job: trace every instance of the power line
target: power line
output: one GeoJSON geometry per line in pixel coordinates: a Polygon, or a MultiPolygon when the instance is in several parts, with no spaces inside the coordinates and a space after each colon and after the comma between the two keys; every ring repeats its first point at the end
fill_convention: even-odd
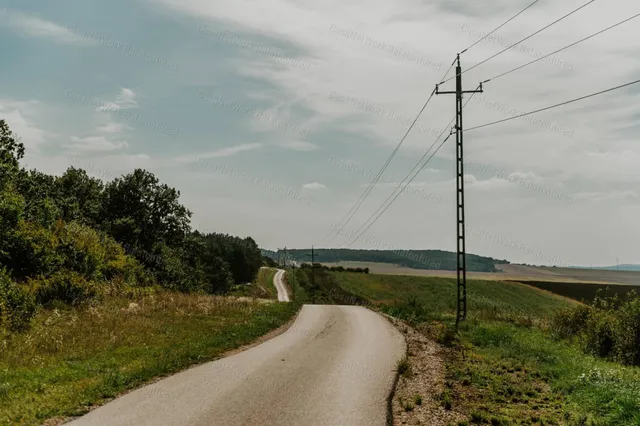
{"type": "MultiPolygon", "coordinates": [[[[382,167],[376,175],[365,191],[354,205],[340,222],[339,226],[335,235],[327,243],[329,245],[351,220],[360,207],[381,177],[384,171],[399,149],[419,118],[434,95],[435,95],[435,88],[408,129],[382,167]],[[343,221],[347,218],[346,222],[343,221]]],[[[332,230],[330,235],[336,230],[332,230]]]]}
{"type": "MultiPolygon", "coordinates": [[[[358,234],[367,223],[378,213],[395,193],[398,189],[409,177],[419,166],[421,161],[426,157],[431,149],[435,146],[438,141],[446,131],[451,125],[455,119],[454,117],[450,122],[442,131],[438,136],[434,142],[416,164],[400,183],[392,192],[377,210],[365,221],[361,227],[357,229],[355,233],[358,234]]],[[[356,241],[354,241],[348,246],[350,246],[356,241]]]]}
{"type": "Polygon", "coordinates": [[[501,28],[508,23],[527,10],[538,2],[540,0],[535,0],[518,13],[510,18],[502,24],[467,48],[463,50],[460,54],[463,54],[482,41],[501,28]]]}
{"type": "MultiPolygon", "coordinates": [[[[406,138],[435,94],[436,90],[435,87],[431,94],[410,126],[382,167],[364,192],[339,223],[338,227],[325,236],[322,240],[324,240],[335,232],[335,235],[326,243],[329,244],[335,239],[351,220],[382,176],[382,175],[404,142],[406,138]]],[[[445,78],[455,64],[455,58],[441,80],[445,78]]]]}
{"type": "MultiPolygon", "coordinates": [[[[570,16],[597,0],[591,0],[586,3],[572,11],[548,25],[528,36],[513,44],[508,47],[475,65],[470,67],[466,69],[463,73],[467,72],[485,63],[503,53],[521,43],[527,40],[543,31],[548,28],[563,20],[570,16]]],[[[444,83],[456,77],[454,76],[443,82],[444,83]]]]}
{"type": "Polygon", "coordinates": [[[525,113],[512,117],[488,123],[470,128],[465,130],[469,131],[497,124],[519,118],[529,115],[548,110],[565,105],[596,96],[616,90],[635,84],[640,83],[640,80],[636,80],[625,84],[601,91],[557,104],[525,113]]]}
{"type": "Polygon", "coordinates": [[[627,22],[640,16],[640,13],[639,13],[617,23],[589,36],[584,38],[564,47],[530,62],[498,75],[482,82],[485,83],[492,81],[516,71],[546,58],[550,56],[565,50],[578,44],[582,42],[590,39],[607,31],[617,27],[627,22]]]}
{"type": "MultiPolygon", "coordinates": [[[[443,130],[433,143],[409,173],[382,204],[356,232],[357,236],[347,247],[351,247],[379,218],[408,186],[415,178],[447,140],[451,137],[452,133],[448,136],[417,171],[399,192],[394,196],[394,195],[397,190],[409,177],[424,159],[442,136],[455,120],[455,116],[443,130]],[[363,230],[361,229],[375,216],[377,217],[363,230]],[[383,206],[393,197],[395,198],[385,207],[383,206]]],[[[474,94],[474,92],[465,103],[463,107],[467,105],[469,101],[473,98],[474,94]]]]}
{"type": "Polygon", "coordinates": [[[414,175],[405,185],[395,196],[391,201],[375,218],[365,229],[360,232],[354,240],[350,243],[348,247],[351,247],[381,216],[401,194],[415,178],[423,169],[430,160],[435,154],[453,134],[452,130],[450,133],[443,141],[440,145],[432,154],[427,160],[418,170],[414,175]]]}

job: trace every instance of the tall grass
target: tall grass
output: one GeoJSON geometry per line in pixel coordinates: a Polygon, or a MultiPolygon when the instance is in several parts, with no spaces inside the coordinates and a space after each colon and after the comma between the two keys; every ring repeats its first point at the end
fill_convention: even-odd
{"type": "Polygon", "coordinates": [[[142,296],[133,300],[123,297],[107,297],[100,305],[94,302],[71,308],[61,304],[38,313],[30,330],[20,333],[0,332],[0,423],[34,425],[52,417],[82,414],[92,405],[99,404],[125,390],[138,386],[155,377],[175,372],[194,364],[214,359],[225,351],[249,342],[291,319],[299,306],[262,300],[162,292],[154,295],[142,296]]]}

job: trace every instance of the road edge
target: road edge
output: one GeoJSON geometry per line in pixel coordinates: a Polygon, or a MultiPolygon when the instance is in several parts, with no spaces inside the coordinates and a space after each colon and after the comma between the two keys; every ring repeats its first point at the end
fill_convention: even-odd
{"type": "Polygon", "coordinates": [[[69,423],[103,406],[112,401],[125,395],[175,375],[180,374],[191,369],[199,367],[205,364],[211,363],[245,351],[250,349],[276,337],[286,332],[293,324],[297,319],[303,305],[300,305],[296,313],[284,324],[257,338],[255,341],[227,351],[222,353],[219,357],[210,360],[192,364],[185,368],[165,375],[155,377],[143,383],[136,387],[117,394],[112,398],[107,399],[98,405],[92,406],[90,410],[82,414],[82,416],[76,416],[54,417],[46,420],[41,426],[61,426],[69,423]]]}

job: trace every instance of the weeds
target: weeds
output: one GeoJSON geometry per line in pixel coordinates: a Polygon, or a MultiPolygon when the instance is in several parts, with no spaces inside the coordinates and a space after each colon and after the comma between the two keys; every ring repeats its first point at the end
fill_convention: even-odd
{"type": "Polygon", "coordinates": [[[409,378],[412,374],[412,370],[411,365],[408,359],[406,356],[397,362],[397,366],[396,369],[398,373],[402,376],[406,378],[409,378]]]}
{"type": "Polygon", "coordinates": [[[421,395],[417,394],[415,394],[413,400],[414,404],[419,406],[422,405],[423,399],[421,395]]]}

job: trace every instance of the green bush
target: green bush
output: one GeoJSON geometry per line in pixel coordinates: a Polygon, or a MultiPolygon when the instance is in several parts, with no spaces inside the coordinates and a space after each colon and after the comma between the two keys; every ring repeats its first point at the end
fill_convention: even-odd
{"type": "Polygon", "coordinates": [[[614,312],[606,310],[601,310],[592,308],[589,316],[585,324],[585,332],[581,333],[579,340],[583,350],[587,353],[597,356],[603,357],[607,357],[611,355],[614,347],[614,341],[617,325],[617,318],[614,312]]]}
{"type": "Polygon", "coordinates": [[[20,221],[16,229],[7,236],[7,241],[5,247],[6,255],[7,259],[6,263],[11,269],[11,273],[16,280],[22,280],[26,278],[41,275],[48,276],[55,271],[59,270],[63,265],[63,259],[57,250],[57,244],[56,239],[51,231],[37,224],[31,222],[20,221]]]}
{"type": "Polygon", "coordinates": [[[92,228],[74,222],[66,224],[59,220],[53,227],[54,234],[57,238],[58,245],[57,250],[64,260],[63,267],[76,272],[91,280],[119,280],[129,285],[149,285],[154,283],[152,275],[144,270],[135,258],[127,254],[122,246],[111,237],[92,228]]]}
{"type": "Polygon", "coordinates": [[[617,296],[609,297],[598,295],[591,306],[580,305],[568,310],[558,312],[552,321],[552,332],[556,337],[563,338],[575,336],[582,350],[586,353],[597,356],[604,357],[629,365],[640,366],[640,299],[633,290],[625,298],[621,299],[617,296]]]}
{"type": "Polygon", "coordinates": [[[36,311],[36,305],[34,297],[22,286],[12,281],[4,269],[0,269],[0,326],[7,327],[12,330],[21,330],[27,328],[36,311]]]}
{"type": "Polygon", "coordinates": [[[615,340],[614,347],[615,359],[624,364],[640,366],[640,298],[636,296],[634,291],[628,297],[628,299],[616,313],[619,319],[615,333],[614,340],[615,340]]]}
{"type": "Polygon", "coordinates": [[[583,305],[579,305],[579,306],[562,310],[556,313],[556,314],[551,321],[551,331],[555,338],[565,338],[573,336],[585,329],[590,313],[590,307],[583,305]]]}
{"type": "Polygon", "coordinates": [[[34,293],[38,304],[46,305],[52,302],[57,301],[73,304],[95,298],[103,294],[105,289],[103,285],[94,281],[87,280],[86,278],[74,271],[64,270],[56,273],[49,277],[44,277],[29,280],[29,285],[34,293]]]}

